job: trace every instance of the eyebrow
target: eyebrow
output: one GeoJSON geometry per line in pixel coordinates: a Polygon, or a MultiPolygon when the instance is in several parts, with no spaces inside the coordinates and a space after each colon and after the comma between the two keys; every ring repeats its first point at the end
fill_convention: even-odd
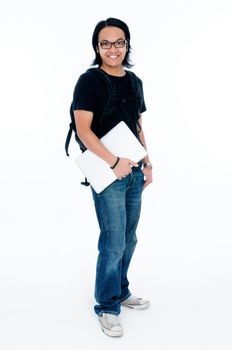
{"type": "MultiPolygon", "coordinates": [[[[126,40],[126,38],[119,38],[117,39],[113,42],[121,40],[126,40]]],[[[101,41],[103,41],[112,42],[107,39],[101,39],[101,41]]]]}

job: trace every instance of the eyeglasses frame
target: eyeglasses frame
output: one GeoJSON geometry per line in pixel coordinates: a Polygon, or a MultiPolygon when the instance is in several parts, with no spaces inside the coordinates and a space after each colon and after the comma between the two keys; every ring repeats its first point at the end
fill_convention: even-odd
{"type": "Polygon", "coordinates": [[[104,50],[108,50],[112,48],[112,46],[113,44],[115,48],[120,48],[118,49],[125,47],[126,44],[127,46],[128,42],[126,39],[119,39],[114,42],[111,42],[106,40],[105,42],[108,42],[106,43],[111,45],[110,46],[109,48],[103,48],[102,45],[104,42],[102,42],[98,41],[98,45],[104,50]],[[116,47],[115,44],[119,41],[124,41],[124,45],[121,47],[116,47]]]}

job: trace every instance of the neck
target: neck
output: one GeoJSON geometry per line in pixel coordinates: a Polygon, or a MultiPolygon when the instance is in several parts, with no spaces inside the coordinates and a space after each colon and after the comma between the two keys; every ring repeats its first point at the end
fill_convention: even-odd
{"type": "Polygon", "coordinates": [[[125,72],[122,66],[118,67],[111,67],[103,65],[99,67],[103,70],[110,75],[116,76],[120,77],[125,75],[125,72]]]}

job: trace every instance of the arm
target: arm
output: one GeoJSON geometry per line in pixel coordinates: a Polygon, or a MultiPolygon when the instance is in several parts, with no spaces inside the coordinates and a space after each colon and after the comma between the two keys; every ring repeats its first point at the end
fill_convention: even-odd
{"type": "MultiPolygon", "coordinates": [[[[111,166],[117,161],[117,156],[111,153],[101,142],[97,136],[93,133],[91,129],[91,125],[93,117],[93,113],[89,111],[83,110],[75,110],[74,113],[76,127],[78,131],[78,135],[81,140],[86,147],[91,151],[101,158],[111,166]]],[[[139,166],[131,160],[125,158],[121,158],[117,165],[113,170],[117,178],[120,179],[128,175],[132,171],[130,165],[135,166],[139,166]]]]}
{"type": "MultiPolygon", "coordinates": [[[[152,169],[148,167],[144,167],[142,171],[143,171],[145,177],[145,181],[144,188],[145,188],[153,181],[152,176],[152,169]]],[[[144,133],[142,127],[142,116],[140,116],[139,121],[139,122],[141,129],[140,133],[139,133],[141,141],[147,151],[147,149],[146,142],[144,133]]],[[[143,159],[143,163],[150,163],[149,155],[147,153],[147,156],[143,159]]]]}

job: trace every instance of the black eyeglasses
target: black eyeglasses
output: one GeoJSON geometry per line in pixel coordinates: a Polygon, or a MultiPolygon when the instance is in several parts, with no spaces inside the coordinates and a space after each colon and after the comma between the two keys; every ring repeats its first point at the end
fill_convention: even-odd
{"type": "Polygon", "coordinates": [[[110,42],[106,40],[99,42],[98,43],[102,49],[110,49],[113,44],[115,48],[122,48],[127,44],[127,40],[121,39],[118,40],[114,42],[110,42]]]}

